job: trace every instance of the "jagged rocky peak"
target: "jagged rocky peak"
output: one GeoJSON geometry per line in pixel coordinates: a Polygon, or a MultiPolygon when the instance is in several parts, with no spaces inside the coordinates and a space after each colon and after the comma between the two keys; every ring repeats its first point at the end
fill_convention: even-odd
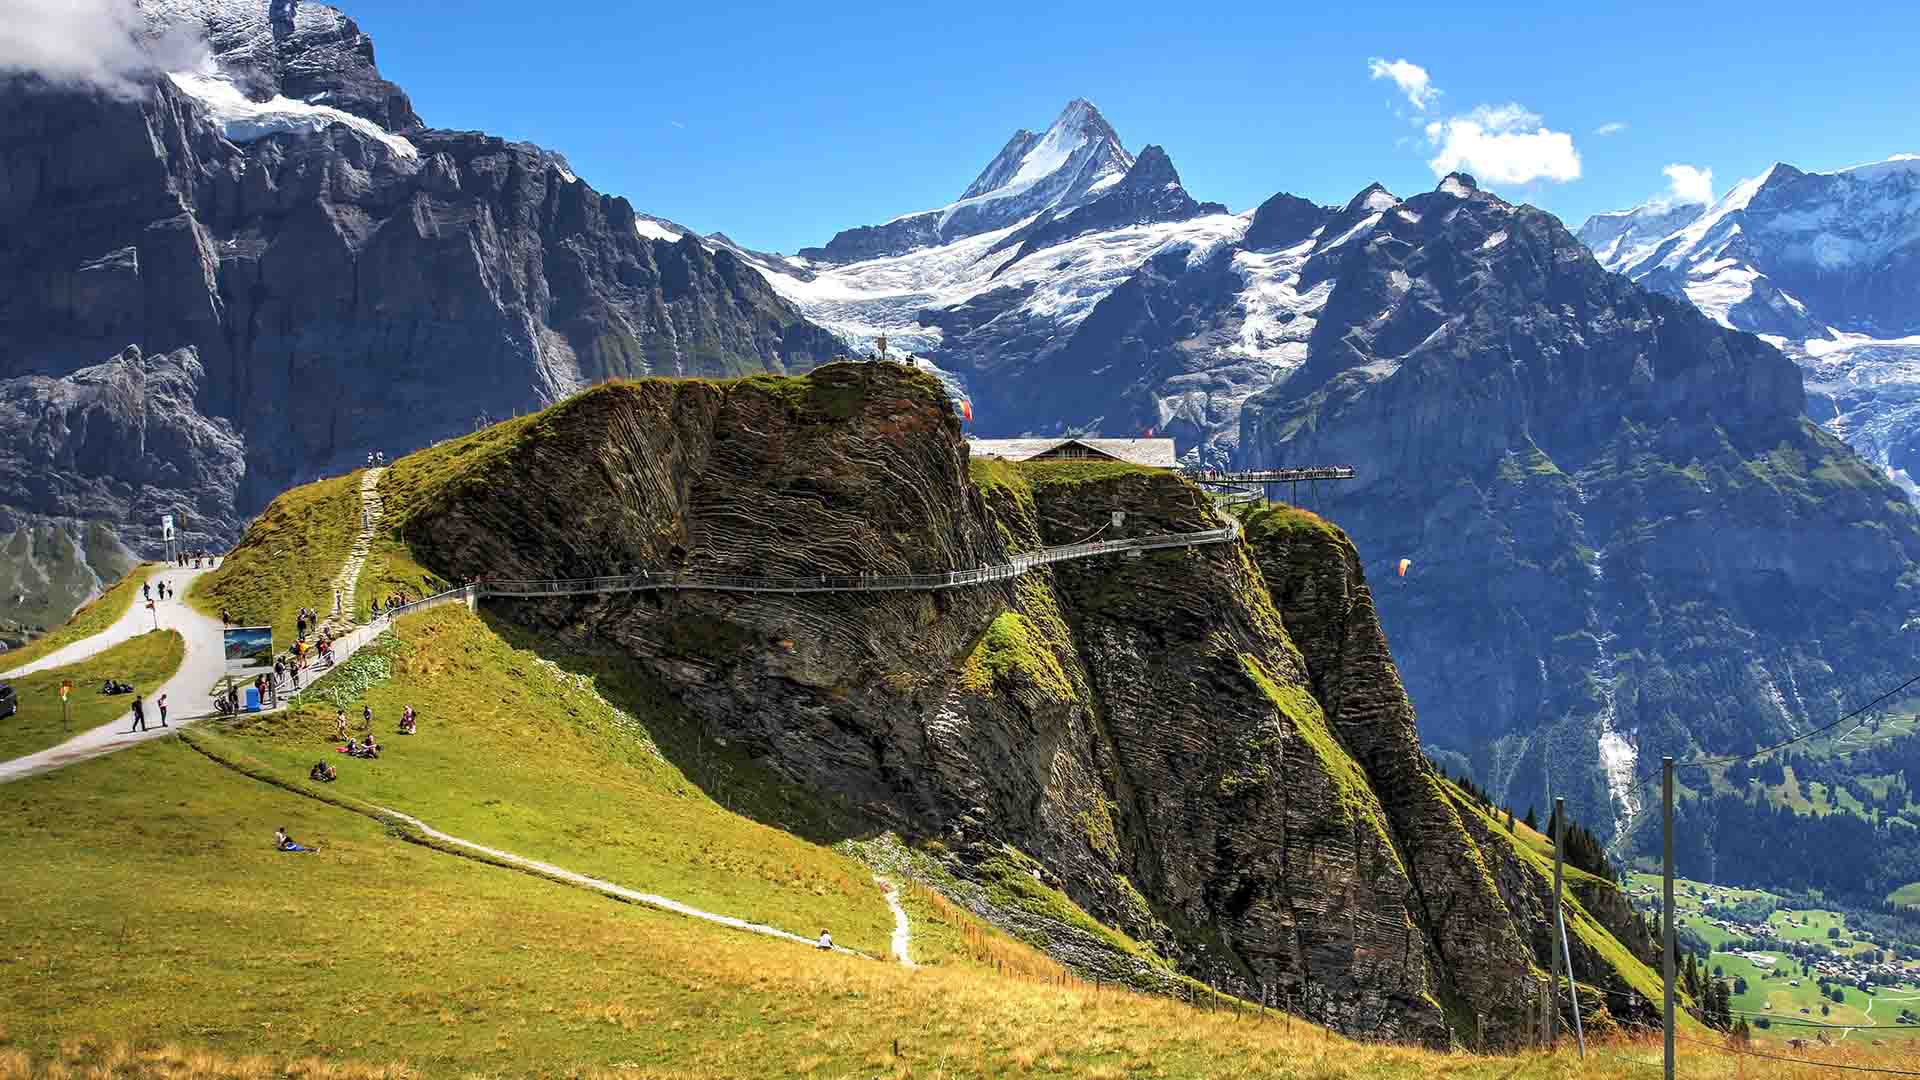
{"type": "Polygon", "coordinates": [[[352,19],[333,6],[301,0],[134,0],[150,36],[159,44],[157,59],[170,66],[199,68],[201,74],[229,79],[247,99],[261,104],[280,96],[304,104],[331,107],[372,122],[393,133],[411,132],[425,127],[404,90],[382,77],[375,63],[373,42],[352,19]],[[196,37],[206,48],[195,64],[192,45],[196,37]]]}
{"type": "Polygon", "coordinates": [[[840,232],[825,247],[801,249],[799,256],[810,260],[839,263],[896,254],[1005,228],[1044,213],[1061,217],[1089,203],[1123,180],[1135,163],[1113,128],[1090,102],[1075,98],[1039,136],[1023,128],[1016,133],[956,201],[944,207],[905,215],[876,226],[864,226],[840,232]]]}
{"type": "Polygon", "coordinates": [[[1122,178],[1089,202],[1062,215],[1050,210],[1042,211],[1032,224],[997,244],[994,251],[1019,244],[1019,254],[1002,267],[1001,271],[1029,254],[1086,234],[1140,225],[1182,221],[1206,214],[1223,214],[1228,211],[1222,203],[1197,203],[1183,187],[1177,172],[1163,148],[1149,144],[1122,178]]]}
{"type": "Polygon", "coordinates": [[[1029,184],[1061,170],[1063,166],[1092,165],[1093,178],[1122,175],[1133,164],[1116,131],[1092,103],[1078,97],[1069,103],[1044,133],[1038,135],[1021,128],[961,195],[962,202],[1021,184],[1029,184]]]}

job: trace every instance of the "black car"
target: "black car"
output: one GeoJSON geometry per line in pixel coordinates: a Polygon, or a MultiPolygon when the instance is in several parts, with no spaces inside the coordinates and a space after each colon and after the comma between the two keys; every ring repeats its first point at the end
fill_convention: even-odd
{"type": "Polygon", "coordinates": [[[0,683],[0,719],[11,717],[17,713],[17,699],[14,687],[10,684],[0,683]]]}

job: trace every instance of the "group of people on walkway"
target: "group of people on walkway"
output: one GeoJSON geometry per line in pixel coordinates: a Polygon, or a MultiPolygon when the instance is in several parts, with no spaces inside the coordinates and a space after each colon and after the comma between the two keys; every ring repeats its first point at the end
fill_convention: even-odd
{"type": "MultiPolygon", "coordinates": [[[[147,726],[145,709],[142,696],[136,693],[132,701],[130,709],[132,724],[127,734],[132,734],[152,730],[147,726]]],[[[155,703],[161,728],[168,727],[168,701],[166,693],[161,693],[155,703]]]]}
{"type": "Polygon", "coordinates": [[[366,461],[369,468],[376,467],[384,467],[386,463],[386,456],[383,450],[373,450],[368,452],[366,461]]]}
{"type": "Polygon", "coordinates": [[[157,583],[142,583],[143,599],[152,602],[156,597],[161,600],[172,598],[173,592],[164,580],[157,583]]]}
{"type": "Polygon", "coordinates": [[[397,608],[407,605],[417,598],[410,598],[408,594],[402,591],[390,594],[384,598],[385,603],[383,608],[382,598],[376,596],[371,603],[372,618],[377,621],[385,614],[390,616],[397,608]]]}
{"type": "Polygon", "coordinates": [[[218,567],[221,556],[216,553],[205,551],[183,552],[176,556],[174,562],[179,568],[200,568],[204,566],[209,568],[218,567]]]}

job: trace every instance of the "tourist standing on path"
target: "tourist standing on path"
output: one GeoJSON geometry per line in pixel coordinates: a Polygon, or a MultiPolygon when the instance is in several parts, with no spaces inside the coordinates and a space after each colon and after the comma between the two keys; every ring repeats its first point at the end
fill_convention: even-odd
{"type": "Polygon", "coordinates": [[[143,583],[143,599],[151,601],[152,597],[151,587],[150,584],[143,583]]]}
{"type": "Polygon", "coordinates": [[[334,601],[333,612],[336,616],[340,614],[341,610],[341,594],[339,589],[335,587],[334,594],[334,601]]]}
{"type": "Polygon", "coordinates": [[[167,716],[168,718],[168,703],[166,693],[161,693],[157,700],[157,705],[160,723],[163,728],[168,727],[167,716]]]}
{"type": "Polygon", "coordinates": [[[143,706],[141,697],[136,693],[131,705],[132,726],[127,734],[147,731],[143,706]]]}
{"type": "Polygon", "coordinates": [[[228,609],[224,608],[220,611],[223,624],[223,628],[227,627],[231,625],[231,616],[228,609]]]}

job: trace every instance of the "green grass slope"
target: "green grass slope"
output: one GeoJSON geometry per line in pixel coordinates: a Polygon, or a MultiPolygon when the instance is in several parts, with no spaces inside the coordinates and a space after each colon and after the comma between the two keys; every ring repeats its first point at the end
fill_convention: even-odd
{"type": "Polygon", "coordinates": [[[867,867],[797,833],[829,841],[848,833],[832,814],[708,741],[618,665],[581,657],[545,657],[501,628],[453,605],[401,619],[387,637],[302,694],[288,713],[249,718],[195,734],[212,749],[253,757],[287,782],[301,785],[314,761],[326,760],[341,772],[327,793],[405,812],[444,832],[620,884],[809,936],[829,928],[841,945],[884,956],[893,922],[867,867]],[[366,762],[334,752],[337,710],[345,708],[358,738],[362,705],[372,708],[384,757],[366,762]],[[420,735],[396,736],[398,717],[409,703],[420,713],[420,735]]]}
{"type": "MultiPolygon", "coordinates": [[[[0,895],[0,1076],[437,1076],[803,1077],[1218,1076],[1376,1080],[1440,1074],[1458,1080],[1615,1079],[1641,1075],[1647,1047],[1611,1047],[1608,1055],[1481,1057],[1347,1042],[1301,1023],[1052,981],[1052,972],[994,963],[1012,945],[982,940],[979,927],[933,895],[911,891],[907,906],[924,914],[934,966],[914,971],[741,934],[403,842],[375,821],[226,770],[174,739],[0,788],[0,845],[9,855],[0,895]],[[270,849],[276,825],[321,848],[315,855],[281,854],[270,849]]],[[[1734,1078],[1735,1062],[1709,1048],[1690,1046],[1681,1074],[1689,1080],[1734,1078]]]]}
{"type": "Polygon", "coordinates": [[[200,611],[216,617],[224,609],[232,613],[236,625],[273,625],[276,644],[283,647],[293,640],[297,611],[304,606],[326,614],[333,604],[331,584],[349,554],[361,520],[361,470],[293,489],[279,496],[249,527],[239,546],[215,569],[198,580],[185,599],[200,611]]]}

